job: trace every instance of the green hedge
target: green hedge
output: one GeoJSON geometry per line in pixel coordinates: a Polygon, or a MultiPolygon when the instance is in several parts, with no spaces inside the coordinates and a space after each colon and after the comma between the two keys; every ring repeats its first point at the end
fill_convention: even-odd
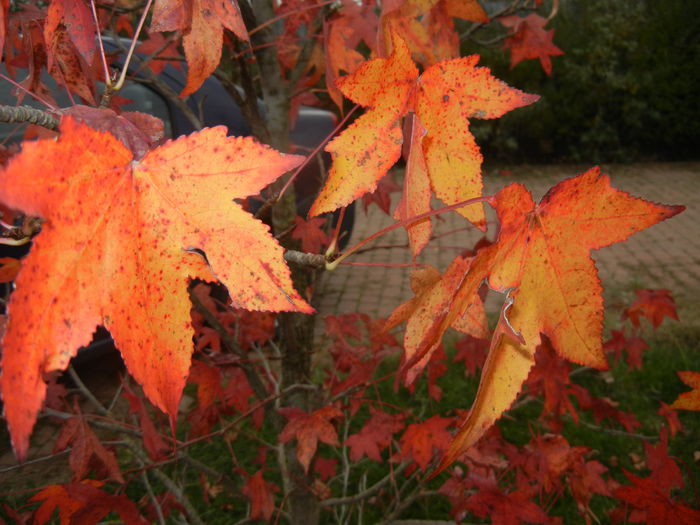
{"type": "MultiPolygon", "coordinates": [[[[492,68],[495,74],[513,86],[542,96],[541,100],[531,107],[520,109],[494,121],[474,121],[473,130],[487,158],[503,161],[552,162],[568,161],[601,162],[624,162],[646,160],[683,160],[700,158],[700,0],[669,0],[662,2],[651,0],[561,0],[559,15],[549,24],[556,30],[554,41],[567,54],[553,58],[553,76],[547,77],[537,60],[523,62],[511,70],[508,53],[468,44],[463,51],[482,54],[482,63],[492,68]]],[[[499,23],[482,36],[491,37],[501,28],[499,23]]]]}

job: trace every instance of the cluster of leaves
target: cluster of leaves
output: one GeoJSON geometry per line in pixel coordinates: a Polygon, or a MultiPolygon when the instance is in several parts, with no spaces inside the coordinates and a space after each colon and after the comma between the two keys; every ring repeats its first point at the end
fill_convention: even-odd
{"type": "MultiPolygon", "coordinates": [[[[675,410],[663,403],[658,413],[663,422],[656,445],[644,441],[645,460],[637,458],[633,471],[623,470],[587,446],[573,445],[565,436],[564,423],[585,421],[599,432],[625,433],[631,441],[650,438],[633,433],[641,426],[633,414],[619,410],[612,399],[597,397],[576,380],[579,375],[593,373],[585,367],[574,369],[554,351],[547,339],[537,350],[535,364],[513,410],[543,401],[538,419],[530,421],[530,439],[519,445],[497,426],[491,427],[483,439],[459,456],[459,463],[432,481],[424,478],[449,449],[463,412],[444,400],[444,389],[453,384],[458,373],[474,379],[487,360],[488,340],[467,336],[458,339],[448,353],[441,347],[431,355],[424,379],[392,394],[397,376],[394,364],[401,349],[396,337],[382,329],[386,322],[358,314],[324,318],[330,362],[318,367],[322,395],[312,413],[279,406],[279,375],[269,313],[251,313],[222,304],[206,285],[197,285],[196,295],[212,316],[232,327],[231,334],[244,334],[245,365],[265,370],[267,399],[285,419],[282,432],[271,436],[265,410],[248,382],[240,356],[226,349],[232,341],[222,341],[205,329],[195,338],[199,349],[188,378],[191,406],[178,412],[178,439],[173,441],[164,422],[133,387],[124,382],[120,401],[112,406],[107,433],[98,414],[81,410],[61,384],[50,384],[51,413],[65,415],[54,452],[70,447],[71,480],[45,486],[22,506],[4,509],[19,522],[47,523],[56,508],[63,523],[94,523],[114,511],[125,523],[146,523],[180,512],[192,519],[212,520],[219,508],[231,517],[271,520],[285,514],[277,499],[284,481],[277,456],[282,443],[296,441],[298,461],[315,475],[314,494],[320,499],[326,520],[353,521],[360,515],[376,519],[402,515],[416,499],[447,503],[450,515],[457,521],[487,516],[495,523],[556,523],[563,508],[569,518],[578,514],[589,524],[605,518],[613,522],[666,523],[669,516],[681,523],[695,523],[700,514],[678,499],[678,491],[684,487],[683,465],[669,454],[669,437],[686,432],[675,410]],[[156,472],[171,456],[173,446],[187,457],[190,473],[182,465],[162,470],[149,487],[152,494],[133,501],[126,496],[143,492],[144,472],[156,472]],[[186,499],[173,488],[172,479],[189,479],[199,495],[186,499]],[[355,496],[354,489],[372,499],[371,509],[355,496]],[[420,414],[432,403],[432,416],[424,419],[420,414]],[[194,501],[208,502],[206,511],[194,501]],[[409,396],[414,403],[399,402],[409,396]]],[[[653,323],[676,312],[666,291],[641,290],[641,298],[622,314],[633,321],[639,311],[653,323]],[[666,298],[660,301],[647,300],[649,296],[666,298]]],[[[202,326],[202,314],[193,309],[194,326],[202,326]]],[[[618,347],[607,344],[612,355],[618,347]]]]}
{"type": "MultiPolygon", "coordinates": [[[[471,21],[469,33],[496,19],[508,29],[512,64],[535,57],[550,74],[551,56],[560,55],[541,15],[519,16],[520,2],[490,14],[475,0],[432,0],[315,2],[155,1],[145,49],[154,50],[150,63],[182,48],[188,69],[181,98],[192,94],[215,72],[228,87],[237,79],[221,64],[223,46],[244,87],[229,90],[263,140],[283,145],[295,111],[324,80],[328,96],[342,110],[344,96],[367,111],[325,146],[334,161],[309,214],[313,217],[335,210],[371,193],[403,154],[406,165],[402,197],[393,215],[406,230],[414,258],[430,241],[431,193],[478,228],[486,229],[484,202],[498,213],[499,235],[458,255],[445,272],[425,267],[413,272],[414,299],[398,307],[387,323],[364,316],[326,320],[333,342],[318,370],[304,369],[299,383],[288,384],[284,341],[274,341],[274,312],[314,313],[303,292],[295,290],[283,250],[265,224],[250,215],[241,204],[305,162],[303,157],[279,152],[250,138],[227,137],[224,128],[209,128],[162,144],[162,124],[152,117],[107,108],[121,84],[108,74],[106,57],[91,45],[111,13],[108,7],[56,0],[47,5],[22,4],[19,17],[2,4],[0,40],[8,71],[24,65],[30,73],[23,87],[51,102],[40,75],[44,65],[71,92],[95,106],[95,78],[106,80],[100,109],[78,107],[54,112],[61,120],[58,138],[25,143],[0,172],[0,200],[42,221],[16,279],[3,340],[1,390],[12,443],[19,460],[27,458],[30,436],[41,407],[55,401],[54,413],[66,418],[55,452],[70,446],[71,483],[47,487],[33,498],[43,503],[34,516],[41,523],[58,507],[62,521],[93,524],[114,509],[126,523],[163,519],[174,509],[199,522],[199,513],[177,482],[178,474],[160,466],[179,458],[198,470],[205,502],[227,485],[250,500],[249,519],[267,519],[291,512],[275,502],[276,490],[296,509],[298,484],[319,508],[330,508],[338,522],[347,522],[367,500],[383,501],[384,518],[399,516],[412,501],[426,496],[423,474],[436,476],[458,459],[462,464],[441,487],[457,520],[469,513],[503,522],[548,521],[546,501],[570,486],[574,500],[588,518],[591,495],[617,496],[653,523],[665,511],[691,523],[698,512],[669,499],[679,477],[666,477],[653,494],[655,506],[638,503],[652,483],[630,475],[634,488],[619,488],[601,477],[604,467],[560,436],[537,435],[521,449],[493,434],[481,441],[495,422],[520,396],[523,385],[545,394],[546,417],[578,416],[571,399],[597,419],[613,418],[632,431],[634,417],[570,384],[566,360],[601,369],[608,367],[602,340],[602,290],[590,253],[681,212],[683,207],[652,204],[615,189],[597,167],[557,185],[537,205],[525,187],[514,183],[492,196],[482,196],[481,153],[469,128],[472,119],[493,119],[539,99],[501,82],[473,56],[459,57],[459,20],[471,21]],[[407,321],[401,365],[391,377],[411,389],[426,374],[429,397],[440,399],[444,389],[435,382],[449,369],[441,338],[450,326],[477,339],[491,337],[472,410],[422,419],[384,406],[376,391],[378,367],[399,347],[388,329],[407,321]],[[112,410],[84,392],[119,435],[125,470],[90,428],[94,419],[49,391],[45,374],[64,370],[100,324],[108,329],[139,389],[123,387],[135,425],[115,419],[112,410]],[[189,451],[215,436],[225,441],[237,480],[196,459],[189,451]],[[364,461],[380,463],[388,458],[393,469],[369,488],[365,477],[357,494],[348,494],[350,478],[364,461]],[[486,287],[506,295],[495,331],[489,332],[482,302],[486,287]],[[196,403],[184,419],[179,407],[187,382],[196,386],[196,403]],[[282,112],[261,119],[254,80],[259,80],[264,102],[282,112]],[[124,503],[131,484],[141,483],[147,494],[137,505],[124,503]],[[253,441],[260,444],[258,456],[247,462],[237,458],[253,441]],[[314,403],[301,406],[292,400],[299,391],[314,392],[314,403]],[[170,436],[143,398],[168,416],[170,436]],[[229,298],[217,298],[208,283],[224,284],[229,298]],[[271,41],[258,42],[273,24],[283,28],[271,41]],[[101,490],[107,478],[118,485],[112,493],[101,490]],[[336,450],[336,458],[323,458],[322,447],[336,450]],[[277,470],[270,468],[267,451],[275,453],[277,470]],[[249,59],[255,61],[258,75],[250,75],[249,59]],[[304,29],[319,37],[299,40],[304,29]],[[284,80],[286,88],[264,84],[284,80]],[[266,80],[269,67],[278,75],[266,80]]],[[[357,248],[336,255],[338,229],[330,239],[317,220],[298,218],[280,227],[273,219],[276,236],[300,240],[302,248],[316,252],[329,245],[321,260],[330,271],[357,248]]],[[[657,296],[626,312],[633,324],[643,314],[658,318],[657,305],[669,300],[657,296]]],[[[120,31],[137,34],[131,14],[117,10],[109,22],[120,31]]],[[[460,356],[473,367],[482,349],[460,356]]],[[[698,409],[691,394],[677,406],[698,409]]],[[[145,21],[150,3],[140,13],[145,21]]]]}

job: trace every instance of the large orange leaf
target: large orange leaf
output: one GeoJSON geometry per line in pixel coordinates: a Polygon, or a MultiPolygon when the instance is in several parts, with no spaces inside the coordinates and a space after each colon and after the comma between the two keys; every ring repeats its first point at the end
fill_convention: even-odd
{"type": "Polygon", "coordinates": [[[192,333],[187,283],[194,278],[225,283],[235,306],[258,310],[284,310],[313,311],[294,291],[280,246],[272,239],[267,226],[248,215],[233,199],[254,195],[284,172],[298,165],[303,157],[283,155],[248,138],[228,137],[223,127],[209,129],[166,143],[135,162],[130,151],[110,134],[97,131],[65,117],[59,139],[26,143],[0,175],[0,199],[10,206],[46,219],[20,272],[9,308],[9,320],[3,343],[2,376],[0,380],[6,415],[17,455],[22,459],[27,452],[28,438],[45,395],[44,372],[64,369],[79,347],[88,344],[97,325],[108,327],[131,373],[142,384],[149,399],[174,418],[190,364],[192,333]]]}
{"type": "MultiPolygon", "coordinates": [[[[513,109],[530,104],[540,97],[520,92],[492,76],[487,68],[476,67],[478,56],[442,61],[427,69],[420,78],[411,58],[407,43],[393,32],[393,51],[389,57],[371,60],[365,63],[354,73],[339,80],[338,86],[344,94],[356,103],[371,109],[325,148],[333,155],[333,162],[327,182],[310,211],[310,215],[317,215],[348,204],[365,193],[373,191],[378,181],[399,158],[403,138],[400,125],[401,118],[414,108],[419,122],[410,127],[413,147],[422,147],[422,152],[412,152],[409,164],[417,170],[422,161],[415,155],[424,155],[429,180],[438,197],[448,204],[454,204],[481,195],[481,155],[469,128],[469,118],[496,118],[513,109]],[[428,131],[422,138],[417,134],[421,125],[428,131]]],[[[463,208],[460,213],[480,227],[484,225],[483,209],[480,205],[463,208]]],[[[410,212],[419,211],[414,204],[410,212]]],[[[423,242],[414,242],[414,246],[420,246],[423,242]]]]}
{"type": "Polygon", "coordinates": [[[508,294],[484,370],[476,400],[460,432],[442,463],[443,468],[470,447],[515,399],[534,361],[535,348],[541,343],[541,334],[546,335],[558,353],[573,362],[603,369],[607,367],[601,339],[603,312],[602,289],[590,251],[624,240],[632,234],[683,211],[683,206],[663,206],[648,202],[612,188],[608,177],[595,168],[579,176],[565,180],[550,190],[537,206],[528,191],[520,184],[509,185],[490,200],[499,216],[500,232],[497,241],[477,253],[446,315],[437,317],[409,365],[419,367],[437,346],[442,333],[468,306],[476,290],[486,277],[491,288],[508,294]]]}

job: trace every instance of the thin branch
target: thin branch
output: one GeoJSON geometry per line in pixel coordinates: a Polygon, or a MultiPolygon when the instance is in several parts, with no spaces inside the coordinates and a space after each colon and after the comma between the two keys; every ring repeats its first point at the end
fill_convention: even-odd
{"type": "Polygon", "coordinates": [[[160,504],[154,492],[148,479],[148,475],[146,470],[141,472],[141,479],[144,486],[156,512],[159,525],[165,525],[165,521],[162,509],[160,504]]]}
{"type": "Polygon", "coordinates": [[[18,470],[30,465],[39,463],[51,460],[58,457],[69,453],[71,449],[70,446],[62,451],[30,460],[27,460],[22,463],[18,463],[9,467],[4,468],[0,469],[0,474],[2,474],[16,470],[18,470]]]}
{"type": "Polygon", "coordinates": [[[125,81],[130,61],[134,54],[134,51],[141,31],[145,22],[153,0],[147,0],[146,6],[144,8],[140,18],[135,32],[119,78],[117,82],[114,86],[109,85],[107,91],[115,92],[121,89],[125,81]]]}
{"type": "Polygon", "coordinates": [[[77,373],[72,365],[69,365],[67,370],[71,378],[76,385],[80,391],[91,403],[97,410],[101,415],[105,416],[109,416],[109,412],[104,406],[94,395],[84,383],[77,373]]]}
{"type": "Polygon", "coordinates": [[[37,125],[53,131],[58,131],[60,120],[50,112],[24,105],[20,106],[14,106],[0,105],[0,122],[15,123],[29,123],[37,125]]]}
{"type": "Polygon", "coordinates": [[[403,472],[411,462],[404,462],[397,468],[388,474],[383,478],[373,485],[365,490],[351,496],[340,498],[331,498],[321,501],[320,504],[323,507],[328,507],[351,504],[368,498],[372,496],[378,492],[392,480],[392,478],[403,472]]]}
{"type": "MultiPolygon", "coordinates": [[[[196,510],[189,500],[180,486],[171,478],[161,470],[155,468],[150,470],[177,499],[184,509],[192,523],[196,525],[205,525],[205,523],[201,518],[196,510]]],[[[137,458],[145,465],[148,466],[149,462],[146,455],[139,446],[130,441],[129,447],[137,458]]]]}
{"type": "Polygon", "coordinates": [[[309,267],[314,269],[324,267],[327,261],[325,255],[321,254],[306,253],[294,250],[287,250],[284,254],[285,261],[302,266],[309,267]]]}

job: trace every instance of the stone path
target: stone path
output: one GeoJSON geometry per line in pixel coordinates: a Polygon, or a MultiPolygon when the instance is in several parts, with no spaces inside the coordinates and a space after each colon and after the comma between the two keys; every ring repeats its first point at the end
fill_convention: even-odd
{"type": "MultiPolygon", "coordinates": [[[[602,171],[610,175],[614,187],[648,200],[665,204],[683,204],[687,208],[684,212],[664,222],[632,236],[628,241],[616,244],[593,253],[605,291],[606,304],[633,299],[634,288],[666,288],[672,290],[683,322],[696,324],[700,314],[700,178],[700,162],[689,163],[661,163],[603,166],[602,171]]],[[[321,284],[319,311],[321,315],[361,312],[378,317],[385,317],[398,305],[412,296],[409,284],[410,268],[379,266],[340,266],[336,271],[326,274],[321,284]]],[[[434,233],[437,237],[418,258],[418,263],[433,265],[442,271],[458,253],[474,245],[482,234],[453,211],[433,218],[434,233]]],[[[584,172],[588,167],[567,166],[515,167],[506,176],[501,172],[485,174],[485,193],[492,194],[502,187],[513,182],[525,183],[537,201],[552,186],[563,179],[584,172]]],[[[411,264],[405,231],[398,229],[374,241],[373,250],[351,256],[350,261],[375,264],[411,264]]],[[[366,215],[359,205],[350,246],[392,223],[391,219],[373,204],[366,215]]],[[[503,299],[493,292],[487,302],[487,310],[497,311],[503,299]]],[[[495,214],[491,213],[488,233],[493,236],[495,214]]],[[[399,197],[393,194],[393,206],[399,197]]],[[[441,207],[436,200],[433,207],[441,207]]]]}

